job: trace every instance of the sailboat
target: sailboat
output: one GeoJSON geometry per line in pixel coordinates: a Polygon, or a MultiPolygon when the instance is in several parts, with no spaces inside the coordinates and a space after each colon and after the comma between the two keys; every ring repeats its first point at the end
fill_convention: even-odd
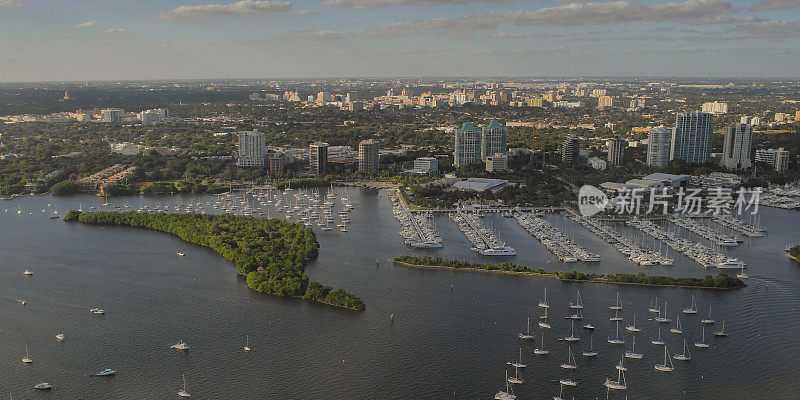
{"type": "Polygon", "coordinates": [[[545,308],[545,309],[549,308],[549,305],[547,301],[547,289],[545,286],[544,291],[544,296],[543,300],[538,303],[538,306],[541,308],[545,308]]]}
{"type": "Polygon", "coordinates": [[[702,320],[701,319],[701,323],[706,324],[714,324],[715,322],[711,317],[711,306],[709,306],[708,317],[702,320]]]}
{"type": "Polygon", "coordinates": [[[676,324],[675,328],[670,329],[671,332],[677,334],[682,334],[682,328],[680,322],[680,315],[677,315],[676,320],[676,324]]]}
{"type": "Polygon", "coordinates": [[[582,300],[581,299],[580,292],[579,290],[577,291],[576,302],[574,303],[570,303],[569,307],[572,309],[578,309],[578,310],[583,308],[582,300]]]}
{"type": "Polygon", "coordinates": [[[686,314],[696,314],[697,312],[697,306],[695,301],[695,297],[696,296],[692,295],[691,300],[691,306],[688,308],[683,309],[683,313],[686,314]]]}
{"type": "Polygon", "coordinates": [[[723,319],[722,325],[722,329],[719,331],[714,332],[714,336],[719,337],[727,337],[727,333],[725,331],[725,322],[723,319]]]}
{"type": "Polygon", "coordinates": [[[619,338],[619,323],[617,320],[616,325],[616,333],[615,337],[609,337],[608,339],[608,343],[615,344],[624,344],[624,339],[619,338]]]}
{"type": "Polygon", "coordinates": [[[572,356],[571,346],[569,346],[568,349],[568,359],[566,363],[560,364],[560,367],[566,369],[577,369],[577,366],[573,354],[572,356]]]}
{"type": "Polygon", "coordinates": [[[246,344],[243,349],[244,349],[245,352],[249,352],[251,349],[249,345],[249,334],[247,334],[246,337],[246,344]]]}
{"type": "Polygon", "coordinates": [[[643,358],[643,354],[641,353],[637,353],[635,350],[635,346],[636,340],[635,342],[636,337],[634,336],[632,340],[632,347],[631,351],[626,351],[624,355],[625,358],[637,359],[641,359],[643,358]]]}
{"type": "Polygon", "coordinates": [[[181,390],[177,393],[179,397],[191,397],[190,393],[189,393],[186,388],[186,384],[185,373],[183,376],[183,389],[181,390]]]}
{"type": "Polygon", "coordinates": [[[658,338],[652,340],[651,343],[655,345],[664,345],[665,343],[661,338],[661,329],[659,326],[658,331],[658,338]]]}
{"type": "Polygon", "coordinates": [[[580,341],[580,337],[575,336],[574,333],[574,320],[572,320],[571,323],[571,331],[570,335],[564,338],[565,341],[572,342],[580,341]]]}
{"type": "Polygon", "coordinates": [[[624,371],[624,367],[622,367],[622,361],[621,361],[617,368],[618,372],[618,377],[616,381],[612,381],[609,377],[603,385],[609,389],[616,390],[627,390],[627,385],[625,380],[624,371]]]}
{"type": "Polygon", "coordinates": [[[520,346],[519,351],[519,360],[518,362],[508,363],[506,364],[514,366],[516,368],[525,368],[528,366],[527,365],[523,363],[522,354],[522,349],[520,346]]]}
{"type": "Polygon", "coordinates": [[[705,343],[705,326],[703,326],[702,329],[702,338],[700,342],[695,342],[695,347],[702,348],[709,348],[709,344],[705,343]]]}
{"type": "MultiPolygon", "coordinates": [[[[567,381],[574,382],[574,381],[565,378],[558,382],[560,383],[560,390],[558,395],[553,397],[553,400],[563,400],[563,398],[561,397],[563,394],[563,388],[565,384],[560,381],[567,381]]],[[[575,385],[571,385],[569,386],[573,386],[575,385]]]]}
{"type": "Polygon", "coordinates": [[[26,344],[25,346],[25,357],[20,360],[24,363],[28,364],[32,363],[32,359],[29,358],[28,349],[26,344]]]}
{"type": "Polygon", "coordinates": [[[545,315],[541,316],[540,315],[540,320],[538,323],[539,327],[545,329],[550,329],[551,327],[549,323],[547,323],[548,313],[548,308],[545,308],[545,315]]]}
{"type": "Polygon", "coordinates": [[[519,375],[519,368],[517,367],[515,367],[515,376],[511,377],[508,378],[508,383],[515,384],[522,384],[523,382],[522,378],[519,375]]]}
{"type": "Polygon", "coordinates": [[[670,372],[674,371],[674,366],[671,360],[672,359],[668,357],[668,351],[666,346],[664,346],[664,360],[663,364],[655,364],[654,366],[656,370],[666,372],[670,372]]]}
{"type": "Polygon", "coordinates": [[[549,350],[546,350],[544,347],[544,338],[542,334],[541,339],[541,348],[535,348],[534,350],[534,354],[537,355],[545,355],[549,354],[549,350]]]}
{"type": "Polygon", "coordinates": [[[631,332],[640,332],[641,330],[640,328],[636,327],[636,314],[634,314],[633,320],[633,324],[629,326],[626,327],[626,331],[627,330],[631,332]]]}
{"type": "Polygon", "coordinates": [[[742,265],[741,272],[738,274],[737,275],[738,278],[743,279],[748,279],[749,277],[749,275],[744,271],[745,267],[746,266],[742,265]]]}
{"type": "Polygon", "coordinates": [[[672,320],[666,317],[667,313],[667,302],[665,302],[664,310],[663,314],[661,313],[659,308],[659,313],[658,317],[654,318],[655,321],[659,323],[668,323],[672,321],[672,320]]]}
{"type": "Polygon", "coordinates": [[[516,399],[516,397],[511,390],[508,380],[508,372],[506,369],[506,379],[505,383],[506,387],[504,392],[502,389],[498,391],[495,395],[494,399],[497,400],[512,400],[516,399]]]}
{"type": "Polygon", "coordinates": [[[691,360],[691,355],[688,350],[687,347],[686,341],[684,338],[684,342],[683,353],[681,354],[677,354],[673,355],[674,359],[683,361],[687,361],[691,360]]]}
{"type": "Polygon", "coordinates": [[[617,292],[616,295],[616,303],[613,305],[609,307],[611,310],[621,310],[622,308],[619,292],[617,292]]]}
{"type": "Polygon", "coordinates": [[[518,334],[519,339],[526,340],[530,340],[534,339],[534,336],[530,334],[530,317],[528,317],[527,320],[527,325],[526,332],[518,334]]]}
{"type": "Polygon", "coordinates": [[[621,321],[624,319],[618,315],[619,311],[620,310],[615,310],[615,312],[614,316],[610,317],[609,320],[612,321],[621,321]]]}
{"type": "Polygon", "coordinates": [[[661,311],[657,308],[655,308],[654,309],[653,304],[658,305],[658,299],[656,296],[654,304],[652,301],[648,310],[651,313],[658,313],[661,311]]]}
{"type": "Polygon", "coordinates": [[[588,350],[583,352],[582,355],[586,357],[594,357],[598,355],[598,353],[597,352],[593,350],[593,334],[590,334],[590,346],[588,350]]]}

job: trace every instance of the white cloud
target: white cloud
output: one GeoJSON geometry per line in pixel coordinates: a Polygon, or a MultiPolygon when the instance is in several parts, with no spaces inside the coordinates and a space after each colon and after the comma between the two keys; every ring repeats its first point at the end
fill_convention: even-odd
{"type": "Polygon", "coordinates": [[[183,5],[169,11],[165,11],[158,14],[159,19],[172,21],[189,22],[208,17],[223,16],[246,16],[287,11],[290,7],[291,3],[287,1],[242,0],[234,3],[228,4],[188,5],[183,5]]]}
{"type": "Polygon", "coordinates": [[[18,7],[22,5],[23,1],[24,0],[0,0],[0,7],[18,7]]]}
{"type": "Polygon", "coordinates": [[[305,10],[299,10],[291,12],[290,14],[295,15],[317,15],[320,13],[319,12],[311,10],[303,9],[305,10]]]}
{"type": "Polygon", "coordinates": [[[707,23],[715,17],[739,10],[724,0],[686,0],[686,1],[650,5],[627,1],[618,1],[598,3],[574,3],[535,10],[495,11],[455,18],[438,18],[423,20],[388,23],[365,30],[361,33],[368,36],[403,36],[423,32],[441,32],[456,37],[462,36],[471,37],[478,31],[494,30],[504,23],[519,26],[541,26],[550,27],[617,24],[644,21],[658,22],[707,23]]]}
{"type": "Polygon", "coordinates": [[[128,31],[124,28],[110,28],[105,30],[102,32],[109,34],[121,34],[128,33],[128,31]]]}
{"type": "Polygon", "coordinates": [[[306,30],[284,35],[263,37],[254,39],[246,40],[245,43],[259,45],[263,44],[289,40],[293,40],[305,42],[324,42],[343,39],[350,35],[348,32],[326,31],[320,31],[306,30]]]}
{"type": "Polygon", "coordinates": [[[78,29],[94,27],[95,26],[95,22],[93,21],[86,21],[88,22],[81,23],[74,26],[74,28],[78,29]]]}
{"type": "Polygon", "coordinates": [[[771,20],[743,25],[735,30],[738,32],[743,32],[747,37],[763,39],[779,39],[796,38],[800,37],[800,20],[792,21],[771,20]]]}
{"type": "MultiPolygon", "coordinates": [[[[471,2],[474,0],[324,0],[323,5],[343,7],[362,10],[397,5],[413,5],[415,6],[457,4],[462,4],[471,2]]],[[[508,3],[516,0],[477,0],[486,3],[508,3]]]]}
{"type": "Polygon", "coordinates": [[[786,9],[800,8],[800,0],[762,0],[750,7],[750,11],[766,11],[786,9]]]}
{"type": "Polygon", "coordinates": [[[491,38],[498,39],[509,39],[526,38],[529,36],[528,35],[520,33],[515,33],[499,32],[492,35],[491,34],[491,38]]]}

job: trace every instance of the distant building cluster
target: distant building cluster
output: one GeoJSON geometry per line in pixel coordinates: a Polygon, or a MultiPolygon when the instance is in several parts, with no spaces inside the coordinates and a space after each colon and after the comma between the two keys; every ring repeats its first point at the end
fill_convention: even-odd
{"type": "Polygon", "coordinates": [[[454,166],[458,167],[462,167],[486,162],[488,157],[493,157],[492,163],[495,156],[503,156],[508,152],[507,141],[507,127],[492,119],[489,124],[479,129],[473,123],[468,122],[455,132],[454,155],[454,166]]]}
{"type": "Polygon", "coordinates": [[[102,191],[104,186],[115,184],[117,184],[127,178],[135,171],[135,167],[131,166],[129,167],[122,164],[116,164],[77,181],[77,184],[85,191],[102,191]]]}
{"type": "Polygon", "coordinates": [[[129,142],[121,142],[119,143],[111,143],[110,148],[113,153],[129,156],[152,153],[152,151],[156,151],[160,156],[174,154],[177,150],[176,148],[147,146],[134,144],[129,142]]]}
{"type": "Polygon", "coordinates": [[[79,109],[73,112],[64,112],[42,115],[33,115],[29,114],[8,116],[0,118],[8,123],[33,122],[58,123],[71,122],[96,122],[119,123],[141,123],[145,125],[150,125],[163,122],[169,118],[169,109],[163,108],[144,110],[138,113],[128,112],[120,108],[103,108],[101,109],[79,109]]]}

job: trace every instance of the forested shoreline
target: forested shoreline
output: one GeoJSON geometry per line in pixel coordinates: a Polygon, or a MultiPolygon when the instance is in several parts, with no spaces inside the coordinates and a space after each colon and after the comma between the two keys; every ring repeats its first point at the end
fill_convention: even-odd
{"type": "Polygon", "coordinates": [[[723,274],[719,274],[716,278],[710,275],[700,278],[677,278],[662,276],[648,276],[643,273],[635,274],[613,274],[607,275],[575,272],[546,271],[542,269],[533,269],[523,266],[507,263],[496,264],[451,260],[440,257],[403,255],[393,258],[395,263],[411,267],[467,270],[541,276],[566,281],[575,281],[652,286],[688,287],[697,288],[730,289],[747,286],[740,279],[723,274]]]}
{"type": "Polygon", "coordinates": [[[341,289],[334,289],[309,280],[304,271],[306,264],[317,257],[319,245],[312,230],[302,225],[289,223],[273,219],[261,219],[243,216],[184,213],[171,213],[152,214],[132,212],[80,212],[72,209],[63,219],[67,222],[78,222],[87,224],[128,226],[149,229],[173,234],[188,242],[208,247],[235,264],[237,271],[246,277],[248,287],[260,293],[291,297],[297,297],[321,303],[353,310],[363,310],[365,306],[361,299],[341,289]]]}

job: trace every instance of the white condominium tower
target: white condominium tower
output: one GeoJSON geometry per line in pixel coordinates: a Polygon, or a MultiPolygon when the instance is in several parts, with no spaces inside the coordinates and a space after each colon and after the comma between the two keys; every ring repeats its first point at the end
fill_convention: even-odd
{"type": "Polygon", "coordinates": [[[358,152],[359,171],[364,172],[374,172],[378,170],[379,166],[379,146],[378,142],[372,139],[364,140],[359,143],[358,152]]]}
{"type": "Polygon", "coordinates": [[[648,134],[647,161],[647,165],[653,167],[662,168],[668,166],[670,159],[670,151],[672,131],[662,126],[658,126],[650,130],[648,134]]]}
{"type": "Polygon", "coordinates": [[[481,132],[472,123],[468,122],[455,131],[454,162],[454,167],[461,167],[472,164],[477,164],[481,163],[481,132]]]}
{"type": "Polygon", "coordinates": [[[614,138],[608,139],[606,143],[607,147],[608,156],[607,160],[609,164],[617,166],[621,165],[623,158],[624,150],[627,145],[627,141],[617,137],[614,138]]]}
{"type": "Polygon", "coordinates": [[[504,154],[508,151],[507,144],[507,130],[505,125],[501,125],[497,120],[492,120],[488,125],[482,128],[481,133],[481,147],[480,160],[485,162],[487,158],[496,154],[504,154]]]}
{"type": "Polygon", "coordinates": [[[737,170],[746,169],[751,167],[751,148],[752,128],[749,124],[739,123],[735,123],[725,128],[725,134],[721,164],[725,169],[737,170]]]}
{"type": "Polygon", "coordinates": [[[713,115],[699,111],[677,112],[675,126],[673,129],[671,144],[671,160],[681,160],[688,164],[699,164],[707,162],[710,160],[712,141],[712,126],[711,126],[713,115]]]}
{"type": "Polygon", "coordinates": [[[256,129],[252,131],[243,131],[238,133],[239,144],[238,145],[238,165],[244,167],[249,167],[264,166],[265,164],[266,151],[265,134],[257,131],[256,129]]]}

